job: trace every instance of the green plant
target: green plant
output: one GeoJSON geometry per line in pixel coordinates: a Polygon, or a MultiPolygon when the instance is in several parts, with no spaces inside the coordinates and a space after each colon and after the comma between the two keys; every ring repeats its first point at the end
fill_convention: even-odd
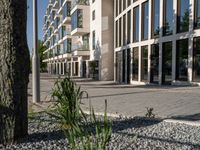
{"type": "Polygon", "coordinates": [[[86,96],[88,95],[86,91],[81,91],[80,87],[77,87],[75,83],[68,77],[67,77],[63,79],[61,79],[59,78],[55,83],[52,94],[52,100],[55,101],[54,105],[50,107],[50,110],[46,112],[48,113],[48,114],[56,119],[63,129],[66,129],[71,128],[78,123],[81,123],[81,117],[85,117],[80,107],[81,101],[85,92],[86,96]]]}
{"type": "Polygon", "coordinates": [[[155,118],[154,109],[155,108],[152,108],[146,107],[147,111],[145,115],[145,117],[151,118],[155,118]]]}

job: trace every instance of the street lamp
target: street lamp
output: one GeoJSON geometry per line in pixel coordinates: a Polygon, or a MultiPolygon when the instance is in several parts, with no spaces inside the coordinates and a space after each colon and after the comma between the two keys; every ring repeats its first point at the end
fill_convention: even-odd
{"type": "Polygon", "coordinates": [[[32,93],[33,103],[37,103],[40,102],[40,70],[39,57],[37,47],[38,49],[38,23],[37,18],[38,20],[37,7],[37,0],[33,0],[33,48],[32,65],[32,91],[33,89],[32,93]]]}

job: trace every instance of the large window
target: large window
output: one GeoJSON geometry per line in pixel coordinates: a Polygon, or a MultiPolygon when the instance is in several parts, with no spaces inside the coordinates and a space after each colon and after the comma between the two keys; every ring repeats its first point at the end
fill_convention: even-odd
{"type": "Polygon", "coordinates": [[[148,38],[148,27],[149,13],[148,4],[149,6],[148,2],[149,4],[148,0],[146,3],[145,1],[142,5],[142,19],[141,17],[142,21],[142,40],[147,40],[148,38]]]}
{"type": "Polygon", "coordinates": [[[152,0],[152,21],[153,19],[152,24],[152,38],[157,37],[159,36],[160,28],[160,22],[159,24],[160,20],[159,17],[160,19],[160,0],[152,0]]]}
{"type": "Polygon", "coordinates": [[[177,23],[177,31],[178,33],[183,32],[187,32],[189,29],[189,0],[178,0],[178,8],[177,23]]]}
{"type": "Polygon", "coordinates": [[[150,56],[151,61],[150,68],[151,66],[150,72],[150,76],[151,74],[150,78],[150,82],[153,83],[158,83],[159,79],[158,75],[159,77],[159,44],[154,44],[152,45],[151,46],[151,58],[150,56]]]}
{"type": "Polygon", "coordinates": [[[115,11],[117,17],[118,15],[118,0],[116,0],[115,2],[116,6],[115,4],[116,9],[115,7],[116,13],[115,11]]]}
{"type": "Polygon", "coordinates": [[[123,15],[123,45],[126,45],[126,15],[123,15]]]}
{"type": "Polygon", "coordinates": [[[77,9],[72,15],[72,22],[71,20],[72,24],[72,30],[76,29],[77,28],[83,28],[83,11],[79,9],[77,9]]]}
{"type": "Polygon", "coordinates": [[[122,18],[120,18],[119,21],[119,46],[121,46],[121,40],[122,42],[121,37],[122,25],[122,18]]]}
{"type": "Polygon", "coordinates": [[[139,59],[138,61],[139,55],[139,51],[138,47],[134,48],[133,49],[133,55],[132,60],[133,58],[132,63],[132,80],[134,80],[138,81],[138,63],[139,59]]]}
{"type": "Polygon", "coordinates": [[[68,39],[64,41],[63,46],[63,54],[68,53],[72,52],[71,51],[71,39],[68,39]]]}
{"type": "Polygon", "coordinates": [[[139,7],[135,7],[133,10],[133,42],[138,42],[139,40],[139,7]]]}
{"type": "Polygon", "coordinates": [[[118,20],[114,23],[116,23],[115,30],[116,30],[115,33],[116,34],[115,37],[116,38],[115,41],[115,47],[118,47],[118,33],[119,35],[118,28],[118,20]]]}
{"type": "Polygon", "coordinates": [[[127,9],[126,8],[126,0],[123,0],[123,10],[127,9]]]}
{"type": "Polygon", "coordinates": [[[163,24],[163,35],[165,36],[174,34],[173,33],[173,18],[172,20],[173,16],[173,0],[164,0],[164,6],[163,4],[164,8],[163,19],[164,17],[163,24]]]}
{"type": "Polygon", "coordinates": [[[130,42],[131,30],[131,11],[128,12],[127,21],[127,44],[131,43],[130,42]]]}
{"type": "Polygon", "coordinates": [[[195,20],[194,27],[196,28],[200,28],[200,0],[195,0],[195,20]]]}
{"type": "Polygon", "coordinates": [[[162,80],[163,84],[170,84],[172,80],[172,42],[166,42],[168,43],[163,43],[162,56],[162,80]]]}
{"type": "Polygon", "coordinates": [[[185,40],[181,40],[177,41],[177,45],[176,58],[176,80],[185,81],[187,81],[188,77],[187,79],[188,75],[188,69],[187,71],[188,65],[188,39],[183,39],[185,40]]]}
{"type": "Polygon", "coordinates": [[[198,81],[199,83],[200,79],[200,37],[196,37],[198,38],[194,38],[194,42],[193,57],[193,81],[198,81]]]}
{"type": "Polygon", "coordinates": [[[96,47],[96,35],[94,30],[92,33],[92,47],[94,51],[96,47]]]}
{"type": "Polygon", "coordinates": [[[141,53],[142,51],[141,55],[142,53],[141,58],[142,58],[141,63],[141,80],[143,81],[147,81],[148,79],[148,46],[145,46],[141,47],[141,53]]]}
{"type": "Polygon", "coordinates": [[[63,18],[70,17],[71,6],[71,2],[68,2],[64,4],[63,11],[63,18]]]}

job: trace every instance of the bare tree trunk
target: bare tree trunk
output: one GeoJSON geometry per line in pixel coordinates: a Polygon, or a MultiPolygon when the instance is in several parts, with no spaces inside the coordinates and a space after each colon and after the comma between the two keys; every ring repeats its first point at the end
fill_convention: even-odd
{"type": "Polygon", "coordinates": [[[6,144],[14,142],[21,138],[25,137],[28,133],[27,132],[28,125],[27,114],[27,90],[29,71],[29,67],[30,63],[29,54],[27,43],[26,31],[27,13],[27,0],[0,0],[0,144],[6,144]]]}

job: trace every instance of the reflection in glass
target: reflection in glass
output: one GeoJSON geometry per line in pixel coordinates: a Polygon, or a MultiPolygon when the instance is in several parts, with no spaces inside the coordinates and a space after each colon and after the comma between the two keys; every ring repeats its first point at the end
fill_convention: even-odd
{"type": "Polygon", "coordinates": [[[148,4],[148,0],[146,3],[145,1],[142,5],[142,40],[147,40],[148,38],[148,23],[149,17],[148,4]]]}
{"type": "Polygon", "coordinates": [[[159,79],[158,74],[159,76],[159,45],[157,44],[153,44],[151,47],[151,58],[150,56],[151,60],[151,77],[150,82],[153,83],[158,83],[159,79]]]}
{"type": "Polygon", "coordinates": [[[178,33],[183,32],[185,32],[189,30],[189,0],[178,0],[178,8],[177,23],[177,31],[178,33]]]}
{"type": "Polygon", "coordinates": [[[194,38],[194,43],[193,56],[193,60],[194,58],[193,63],[193,81],[198,81],[199,83],[200,79],[200,37],[196,37],[198,38],[194,38]]]}
{"type": "Polygon", "coordinates": [[[164,14],[163,19],[164,17],[163,30],[163,35],[165,36],[174,34],[173,33],[173,18],[172,20],[173,16],[173,0],[164,0],[164,14]]]}
{"type": "Polygon", "coordinates": [[[188,65],[188,39],[183,39],[185,40],[181,40],[177,41],[176,62],[176,80],[185,81],[187,81],[188,73],[188,69],[187,71],[188,65]]]}
{"type": "Polygon", "coordinates": [[[195,21],[194,26],[195,28],[199,28],[200,26],[200,0],[195,0],[195,21]]]}
{"type": "Polygon", "coordinates": [[[135,7],[133,10],[133,42],[138,42],[139,40],[139,7],[135,7]]]}
{"type": "Polygon", "coordinates": [[[133,49],[133,55],[132,60],[133,58],[132,63],[133,61],[132,66],[132,79],[138,81],[138,63],[139,59],[138,61],[139,55],[139,51],[138,47],[134,48],[133,49]]]}
{"type": "Polygon", "coordinates": [[[160,20],[159,17],[160,19],[160,0],[152,0],[152,20],[153,18],[152,26],[153,24],[152,33],[152,37],[157,37],[159,36],[160,28],[160,22],[159,24],[160,20]]]}
{"type": "Polygon", "coordinates": [[[172,80],[172,42],[166,42],[168,43],[163,43],[163,47],[161,48],[163,48],[162,57],[162,82],[164,84],[170,84],[172,80]]]}
{"type": "Polygon", "coordinates": [[[147,81],[148,77],[148,46],[144,46],[142,47],[141,48],[142,54],[141,59],[142,57],[141,64],[141,80],[143,81],[147,81]]]}

